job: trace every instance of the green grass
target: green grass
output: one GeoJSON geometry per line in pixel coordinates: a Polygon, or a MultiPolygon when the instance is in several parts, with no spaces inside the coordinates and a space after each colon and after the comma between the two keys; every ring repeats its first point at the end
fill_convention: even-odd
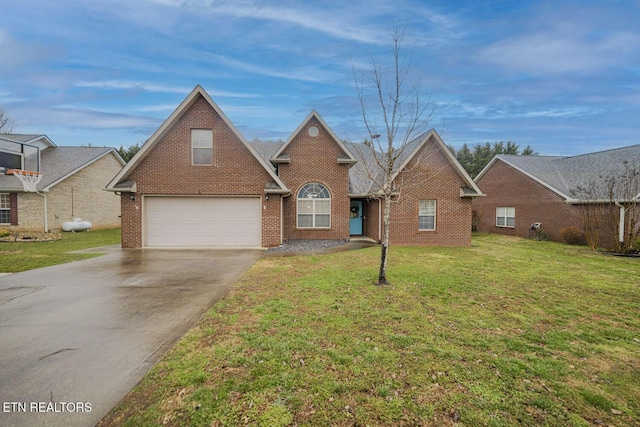
{"type": "Polygon", "coordinates": [[[391,248],[388,276],[392,286],[374,287],[379,253],[377,248],[309,257],[262,258],[241,280],[235,290],[213,308],[103,421],[103,425],[229,425],[308,426],[341,425],[588,426],[596,424],[623,426],[640,424],[640,260],[594,254],[584,248],[501,236],[475,235],[472,248],[391,248]]]}
{"type": "Polygon", "coordinates": [[[70,254],[66,252],[114,244],[119,244],[121,240],[120,228],[116,229],[102,229],[73,233],[62,233],[62,240],[35,242],[0,242],[0,273],[17,272],[29,270],[98,256],[100,254],[70,254]]]}

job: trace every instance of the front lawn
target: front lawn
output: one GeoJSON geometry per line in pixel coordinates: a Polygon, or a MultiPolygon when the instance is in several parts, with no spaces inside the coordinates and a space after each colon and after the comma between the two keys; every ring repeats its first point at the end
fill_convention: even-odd
{"type": "Polygon", "coordinates": [[[0,242],[0,273],[17,272],[93,257],[100,254],[70,254],[66,252],[120,243],[121,239],[120,228],[115,229],[101,229],[82,232],[62,233],[62,239],[53,241],[11,242],[0,242]]]}
{"type": "Polygon", "coordinates": [[[103,425],[159,425],[358,426],[373,425],[548,426],[639,425],[640,419],[640,260],[594,254],[582,247],[491,235],[474,236],[472,248],[390,248],[389,287],[374,287],[379,252],[377,248],[310,257],[261,258],[225,299],[214,307],[103,421],[103,425]]]}

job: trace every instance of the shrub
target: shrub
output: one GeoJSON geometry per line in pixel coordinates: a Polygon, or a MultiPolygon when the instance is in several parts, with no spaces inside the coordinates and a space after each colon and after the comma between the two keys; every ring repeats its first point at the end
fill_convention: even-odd
{"type": "Polygon", "coordinates": [[[565,227],[560,230],[560,235],[563,240],[567,243],[573,245],[585,245],[586,241],[585,234],[573,225],[569,227],[565,227]]]}
{"type": "Polygon", "coordinates": [[[3,237],[9,236],[10,235],[10,231],[5,229],[0,229],[0,238],[3,237]]]}

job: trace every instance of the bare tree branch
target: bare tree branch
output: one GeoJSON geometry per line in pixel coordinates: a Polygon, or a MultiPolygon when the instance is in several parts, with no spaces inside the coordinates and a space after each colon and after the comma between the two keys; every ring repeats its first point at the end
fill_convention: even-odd
{"type": "MultiPolygon", "coordinates": [[[[389,80],[385,79],[386,73],[376,59],[371,58],[368,73],[358,77],[354,68],[353,72],[364,125],[368,134],[364,144],[356,146],[361,158],[373,159],[362,166],[368,178],[373,184],[369,197],[379,199],[383,205],[381,259],[378,281],[379,285],[388,284],[386,270],[389,241],[389,231],[392,203],[398,199],[407,183],[398,173],[410,154],[409,150],[417,147],[416,137],[425,134],[435,107],[431,102],[432,91],[426,96],[420,88],[419,80],[408,84],[413,58],[413,52],[406,53],[403,47],[406,28],[395,27],[391,32],[391,44],[392,64],[389,80]],[[378,131],[378,118],[382,121],[384,135],[378,131]]],[[[418,162],[425,159],[419,156],[412,160],[418,162]]]]}
{"type": "Polygon", "coordinates": [[[0,133],[3,133],[8,134],[13,132],[14,128],[14,122],[7,116],[6,115],[3,109],[0,109],[0,133]]]}

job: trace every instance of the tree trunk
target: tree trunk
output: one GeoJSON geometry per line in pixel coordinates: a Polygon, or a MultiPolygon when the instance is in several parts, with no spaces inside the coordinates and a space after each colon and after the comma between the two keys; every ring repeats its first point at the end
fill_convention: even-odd
{"type": "Polygon", "coordinates": [[[381,253],[379,275],[377,285],[388,285],[389,283],[386,277],[387,262],[389,242],[389,226],[390,222],[391,200],[391,195],[385,195],[383,202],[383,229],[381,247],[381,253]]]}

